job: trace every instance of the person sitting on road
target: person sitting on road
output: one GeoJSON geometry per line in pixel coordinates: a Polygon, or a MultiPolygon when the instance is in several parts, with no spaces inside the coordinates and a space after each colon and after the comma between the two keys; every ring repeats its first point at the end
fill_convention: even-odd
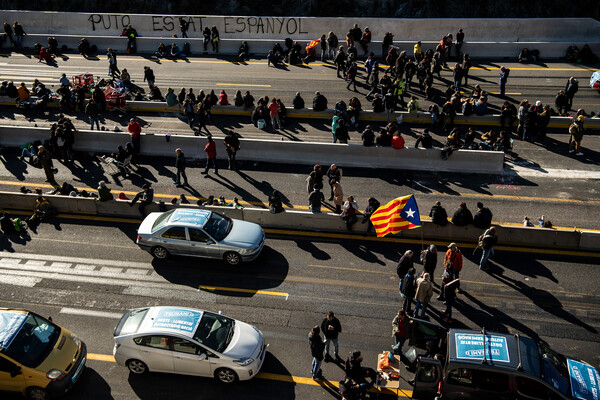
{"type": "Polygon", "coordinates": [[[168,56],[168,49],[164,43],[160,43],[155,54],[159,58],[164,58],[168,56]]]}
{"type": "Polygon", "coordinates": [[[186,55],[181,52],[176,44],[177,43],[172,43],[170,51],[170,57],[174,58],[185,57],[186,55]]]}
{"type": "Polygon", "coordinates": [[[372,368],[366,367],[362,367],[361,365],[363,358],[360,351],[354,351],[351,356],[346,360],[345,365],[345,370],[346,378],[350,378],[360,384],[362,383],[366,383],[367,387],[371,387],[375,383],[376,377],[376,372],[372,368]],[[368,377],[372,381],[366,382],[368,377]]]}
{"type": "Polygon", "coordinates": [[[242,41],[242,42],[239,49],[237,60],[239,62],[243,62],[247,60],[249,60],[249,47],[247,41],[242,41]]]}
{"type": "Polygon", "coordinates": [[[16,233],[15,225],[14,220],[13,220],[8,212],[4,212],[2,217],[0,219],[0,228],[5,235],[8,235],[16,233]]]}

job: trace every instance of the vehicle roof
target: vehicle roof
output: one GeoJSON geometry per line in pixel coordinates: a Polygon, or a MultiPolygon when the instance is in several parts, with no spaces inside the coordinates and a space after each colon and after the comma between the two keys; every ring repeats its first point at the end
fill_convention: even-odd
{"type": "Polygon", "coordinates": [[[169,219],[168,224],[171,225],[173,224],[184,225],[192,227],[203,227],[206,223],[210,216],[212,212],[208,210],[198,209],[179,208],[174,211],[169,219]]]}
{"type": "Polygon", "coordinates": [[[0,349],[8,348],[18,333],[25,322],[29,313],[28,311],[20,309],[16,309],[0,308],[0,349]]]}
{"type": "Polygon", "coordinates": [[[164,334],[167,333],[176,333],[187,337],[192,338],[205,311],[183,307],[150,307],[145,317],[137,331],[137,334],[158,333],[164,334]]]}
{"type": "Polygon", "coordinates": [[[451,329],[448,334],[448,362],[477,365],[516,371],[521,371],[526,374],[539,377],[540,373],[539,351],[536,343],[533,339],[517,335],[485,331],[486,337],[487,351],[486,360],[487,364],[483,364],[483,354],[484,346],[483,335],[481,331],[461,329],[451,329]]]}

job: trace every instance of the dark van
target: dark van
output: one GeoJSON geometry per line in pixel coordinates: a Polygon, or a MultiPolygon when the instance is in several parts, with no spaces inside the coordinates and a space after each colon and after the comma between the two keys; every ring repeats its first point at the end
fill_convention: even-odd
{"type": "Polygon", "coordinates": [[[562,400],[567,399],[598,400],[600,395],[600,375],[594,367],[584,362],[568,358],[550,348],[547,343],[516,335],[459,329],[450,329],[444,338],[433,336],[434,328],[431,322],[413,319],[411,323],[411,340],[418,348],[425,339],[421,336],[421,332],[428,332],[431,340],[436,341],[443,356],[440,360],[418,357],[413,394],[413,399],[460,400],[562,400]]]}

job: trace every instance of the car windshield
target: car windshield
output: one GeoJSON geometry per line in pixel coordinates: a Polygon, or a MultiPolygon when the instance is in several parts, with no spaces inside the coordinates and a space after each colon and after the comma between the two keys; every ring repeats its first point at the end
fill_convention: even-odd
{"type": "Polygon", "coordinates": [[[230,231],[233,224],[231,220],[227,217],[223,215],[213,212],[210,218],[204,226],[204,230],[213,238],[218,241],[222,241],[226,237],[230,231]]]}
{"type": "Polygon", "coordinates": [[[569,375],[566,357],[550,348],[545,342],[537,342],[540,356],[541,378],[550,385],[560,390],[563,394],[567,394],[569,391],[569,384],[570,380],[569,375]]]}
{"type": "Polygon", "coordinates": [[[221,353],[227,348],[232,339],[235,325],[235,321],[229,318],[220,315],[207,312],[204,312],[202,318],[194,335],[194,339],[215,351],[221,353]]]}
{"type": "Polygon", "coordinates": [[[154,232],[159,229],[163,227],[169,218],[173,213],[176,210],[172,210],[165,212],[158,217],[154,223],[152,227],[152,232],[154,232]]]}
{"type": "Polygon", "coordinates": [[[61,331],[60,327],[45,319],[35,314],[30,313],[20,330],[8,348],[4,349],[3,353],[19,363],[28,367],[34,368],[41,364],[52,350],[59,336],[61,331]]]}

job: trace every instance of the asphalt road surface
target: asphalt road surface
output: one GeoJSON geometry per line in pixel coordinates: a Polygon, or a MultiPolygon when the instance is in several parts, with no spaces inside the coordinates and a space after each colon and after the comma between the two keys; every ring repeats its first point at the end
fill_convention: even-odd
{"type": "MultiPolygon", "coordinates": [[[[88,368],[67,399],[189,398],[240,397],[251,399],[330,399],[343,371],[333,363],[324,363],[323,372],[327,380],[319,386],[310,379],[310,355],[307,337],[310,327],[320,323],[329,309],[334,310],[343,325],[339,352],[344,357],[357,348],[363,352],[366,366],[376,367],[376,354],[394,344],[390,333],[391,321],[401,304],[395,267],[400,254],[407,249],[418,251],[422,247],[408,244],[322,237],[311,240],[295,235],[269,236],[263,254],[254,262],[233,269],[218,261],[178,257],[166,262],[157,262],[134,244],[137,224],[79,219],[57,219],[40,226],[29,241],[4,240],[0,263],[0,301],[4,306],[23,307],[52,317],[55,322],[73,331],[86,342],[90,354],[88,368]],[[152,305],[181,305],[217,311],[255,325],[263,331],[270,346],[261,374],[251,381],[226,387],[210,379],[163,374],[136,377],[112,361],[112,332],[120,314],[126,309],[152,305]]],[[[586,361],[598,367],[600,363],[600,320],[596,257],[572,256],[550,256],[540,252],[511,250],[497,251],[490,273],[479,272],[471,249],[464,248],[465,264],[461,275],[463,294],[459,294],[452,326],[522,333],[546,340],[558,351],[586,361]]],[[[401,396],[410,395],[410,373],[402,369],[400,381],[401,396]]],[[[429,313],[431,320],[440,322],[441,303],[433,298],[429,313]]],[[[388,398],[389,390],[379,392],[381,398],[388,398]]]]}

